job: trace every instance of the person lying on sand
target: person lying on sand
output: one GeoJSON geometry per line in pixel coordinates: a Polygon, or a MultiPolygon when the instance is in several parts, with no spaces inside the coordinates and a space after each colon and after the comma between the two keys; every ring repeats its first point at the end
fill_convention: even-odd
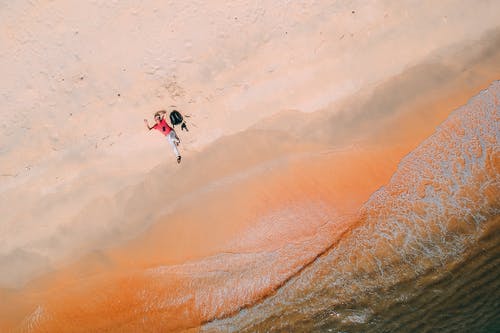
{"type": "Polygon", "coordinates": [[[175,131],[168,124],[165,119],[166,111],[162,110],[155,113],[154,117],[156,122],[156,124],[152,126],[149,126],[148,120],[144,118],[144,121],[148,129],[148,130],[155,129],[161,132],[167,139],[171,145],[175,154],[177,158],[177,163],[180,163],[181,159],[181,156],[177,147],[179,145],[180,141],[175,131]]]}

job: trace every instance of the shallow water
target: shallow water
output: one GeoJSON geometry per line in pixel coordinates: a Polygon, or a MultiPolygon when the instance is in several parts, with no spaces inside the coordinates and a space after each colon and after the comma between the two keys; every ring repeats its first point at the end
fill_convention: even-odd
{"type": "Polygon", "coordinates": [[[500,330],[500,222],[499,218],[500,208],[500,85],[497,81],[493,86],[473,99],[468,105],[453,113],[438,129],[435,134],[402,160],[390,182],[374,194],[361,210],[358,226],[344,236],[328,251],[290,281],[274,295],[228,319],[212,322],[204,327],[203,331],[232,331],[267,332],[276,331],[389,332],[494,332],[500,330]]]}

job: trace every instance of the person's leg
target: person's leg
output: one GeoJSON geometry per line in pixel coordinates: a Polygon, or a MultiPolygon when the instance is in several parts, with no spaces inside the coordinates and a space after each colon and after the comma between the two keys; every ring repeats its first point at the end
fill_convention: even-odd
{"type": "Polygon", "coordinates": [[[171,134],[173,131],[174,143],[178,146],[180,142],[180,140],[175,131],[173,130],[172,129],[171,134]]]}
{"type": "Polygon", "coordinates": [[[178,138],[176,138],[176,135],[174,131],[172,131],[167,135],[167,139],[171,145],[175,155],[176,155],[178,163],[179,162],[181,157],[179,151],[177,147],[178,142],[179,142],[178,138]],[[177,141],[177,145],[176,143],[177,141]]]}

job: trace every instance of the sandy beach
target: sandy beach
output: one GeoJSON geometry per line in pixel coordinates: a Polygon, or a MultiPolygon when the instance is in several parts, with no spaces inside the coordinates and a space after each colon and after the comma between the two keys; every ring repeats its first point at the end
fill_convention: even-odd
{"type": "MultiPolygon", "coordinates": [[[[500,78],[500,3],[493,1],[318,1],[257,3],[243,0],[202,3],[197,1],[91,2],[84,3],[56,1],[15,2],[0,6],[0,102],[0,216],[0,298],[0,330],[39,332],[161,331],[196,330],[232,331],[213,323],[218,319],[236,317],[239,324],[249,320],[240,310],[252,307],[275,293],[359,227],[363,209],[377,191],[391,182],[402,159],[420,146],[452,113],[500,78]],[[148,132],[142,121],[158,110],[178,110],[185,115],[189,132],[178,130],[182,160],[179,166],[163,137],[155,131],[148,132]]],[[[498,151],[491,152],[492,168],[498,170],[498,151]]],[[[496,209],[499,201],[491,200],[481,206],[496,209]]]]}

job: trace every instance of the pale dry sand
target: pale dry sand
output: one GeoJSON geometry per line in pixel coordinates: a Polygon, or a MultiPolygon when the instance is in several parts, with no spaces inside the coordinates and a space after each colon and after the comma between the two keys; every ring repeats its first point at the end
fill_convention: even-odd
{"type": "MultiPolygon", "coordinates": [[[[265,169],[280,157],[325,149],[357,141],[356,133],[369,133],[389,141],[404,138],[407,131],[402,125],[387,133],[388,126],[371,126],[373,118],[404,125],[404,113],[397,113],[400,119],[382,116],[385,108],[402,108],[411,101],[414,110],[422,97],[423,110],[448,110],[459,105],[498,76],[497,35],[488,31],[498,28],[498,1],[378,1],[300,2],[276,1],[257,4],[251,1],[180,2],[148,1],[135,4],[124,2],[74,2],[60,1],[20,1],[0,5],[0,99],[2,106],[0,114],[0,287],[20,287],[32,278],[88,253],[130,238],[179,208],[223,183],[248,176],[247,171],[265,169]],[[188,115],[189,134],[181,131],[183,163],[177,167],[167,145],[157,133],[147,133],[141,120],[159,109],[173,106],[188,115]],[[415,82],[395,81],[402,99],[370,100],[370,95],[379,84],[412,69],[415,82]],[[328,111],[306,122],[287,113],[328,111]],[[315,129],[325,119],[335,121],[334,131],[315,129]],[[255,131],[231,136],[249,128],[255,131]],[[372,132],[384,128],[383,136],[372,132]]],[[[188,226],[197,232],[198,241],[184,244],[192,235],[183,230],[181,222],[173,225],[164,242],[177,240],[179,246],[167,249],[172,258],[152,258],[147,264],[177,262],[213,254],[235,239],[240,225],[237,219],[207,227],[188,226]]],[[[426,116],[414,135],[408,135],[405,147],[418,144],[446,115],[446,111],[438,117],[426,116]]]]}

